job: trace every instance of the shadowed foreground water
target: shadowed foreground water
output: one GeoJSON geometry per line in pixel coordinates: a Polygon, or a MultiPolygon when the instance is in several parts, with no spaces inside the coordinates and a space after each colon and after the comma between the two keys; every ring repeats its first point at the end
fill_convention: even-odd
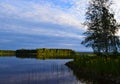
{"type": "Polygon", "coordinates": [[[0,57],[0,84],[84,84],[80,82],[82,81],[77,80],[73,73],[72,72],[68,67],[64,65],[67,62],[72,60],[68,59],[54,59],[44,60],[40,60],[29,58],[24,59],[20,58],[12,57],[0,57]]]}

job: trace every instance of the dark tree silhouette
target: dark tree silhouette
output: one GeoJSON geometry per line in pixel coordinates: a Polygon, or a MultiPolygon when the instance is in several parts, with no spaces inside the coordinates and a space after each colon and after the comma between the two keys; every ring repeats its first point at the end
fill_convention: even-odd
{"type": "Polygon", "coordinates": [[[95,53],[99,54],[101,53],[107,55],[111,52],[118,52],[118,48],[120,47],[120,42],[119,38],[116,34],[118,30],[119,26],[114,17],[114,14],[111,13],[109,9],[110,9],[111,2],[108,0],[91,0],[89,3],[89,4],[86,14],[86,19],[85,24],[88,28],[86,32],[83,34],[86,36],[84,40],[81,43],[85,45],[87,47],[92,47],[92,48],[94,52],[95,53]]]}

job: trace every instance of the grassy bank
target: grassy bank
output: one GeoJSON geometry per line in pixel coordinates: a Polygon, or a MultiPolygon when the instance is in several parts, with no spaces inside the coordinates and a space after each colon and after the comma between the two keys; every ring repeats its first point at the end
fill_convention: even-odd
{"type": "Polygon", "coordinates": [[[67,66],[69,66],[77,76],[77,77],[81,79],[82,78],[83,80],[83,78],[87,80],[95,81],[99,81],[101,83],[100,81],[102,81],[106,82],[110,84],[113,84],[120,83],[119,79],[120,81],[120,58],[119,56],[115,58],[111,57],[105,57],[89,56],[78,56],[73,60],[75,61],[67,63],[67,66]]]}

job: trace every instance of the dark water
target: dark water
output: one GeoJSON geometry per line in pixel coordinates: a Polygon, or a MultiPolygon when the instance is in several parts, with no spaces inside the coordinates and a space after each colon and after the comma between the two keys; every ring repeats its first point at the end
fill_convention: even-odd
{"type": "Polygon", "coordinates": [[[43,60],[39,60],[30,58],[26,59],[28,58],[25,59],[13,57],[0,57],[0,84],[84,84],[80,82],[82,81],[77,80],[77,79],[73,74],[73,73],[68,67],[64,65],[67,62],[72,60],[68,59],[55,59],[43,60]]]}

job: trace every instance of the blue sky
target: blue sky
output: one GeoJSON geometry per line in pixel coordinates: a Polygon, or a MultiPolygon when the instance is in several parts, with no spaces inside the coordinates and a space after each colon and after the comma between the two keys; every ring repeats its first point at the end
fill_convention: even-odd
{"type": "MultiPolygon", "coordinates": [[[[0,49],[19,49],[24,48],[28,49],[45,48],[67,48],[72,49],[78,51],[91,51],[91,49],[89,48],[87,48],[80,44],[84,37],[82,33],[86,31],[86,26],[85,28],[82,24],[85,20],[85,16],[86,7],[88,3],[88,0],[0,0],[0,49]]],[[[116,14],[115,19],[116,17],[119,22],[119,7],[120,9],[118,2],[120,2],[120,1],[114,0],[114,5],[111,7],[115,10],[116,14]]]]}

